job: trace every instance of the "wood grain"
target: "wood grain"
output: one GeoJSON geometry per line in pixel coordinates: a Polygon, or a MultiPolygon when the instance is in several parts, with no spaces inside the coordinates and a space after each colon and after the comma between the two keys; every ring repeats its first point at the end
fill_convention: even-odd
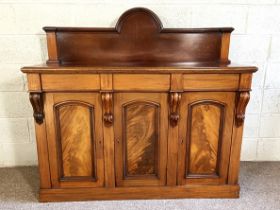
{"type": "MultiPolygon", "coordinates": [[[[222,42],[222,35],[226,33],[230,34],[234,28],[189,29],[164,29],[160,20],[154,12],[144,8],[133,8],[122,14],[114,28],[75,28],[43,27],[48,34],[54,33],[56,42],[56,46],[49,49],[50,52],[57,52],[52,49],[57,49],[58,60],[63,64],[83,65],[94,64],[121,64],[127,62],[138,64],[145,62],[156,63],[175,63],[220,61],[221,48],[222,42]]],[[[223,63],[229,63],[229,61],[223,58],[223,63]]]]}
{"type": "Polygon", "coordinates": [[[35,91],[36,92],[42,91],[41,90],[41,82],[40,75],[38,74],[34,74],[35,73],[31,74],[27,74],[28,90],[31,92],[35,91]]]}
{"type": "Polygon", "coordinates": [[[93,108],[79,103],[71,102],[73,103],[67,103],[57,107],[56,108],[59,125],[58,124],[61,147],[63,171],[63,177],[74,177],[79,176],[94,177],[95,175],[94,164],[92,156],[94,155],[93,149],[92,128],[93,118],[94,120],[93,112],[93,108]]]}
{"type": "Polygon", "coordinates": [[[178,150],[178,145],[180,140],[178,137],[178,123],[180,119],[180,111],[179,113],[180,107],[179,109],[182,93],[180,92],[175,92],[176,90],[178,91],[182,90],[182,75],[172,75],[171,78],[171,91],[169,94],[169,118],[168,139],[168,146],[167,179],[167,185],[170,186],[175,186],[177,182],[176,175],[177,177],[178,150]]]}
{"type": "Polygon", "coordinates": [[[147,74],[148,75],[140,74],[117,74],[113,76],[113,84],[114,90],[131,90],[129,91],[138,90],[146,90],[144,91],[151,90],[169,90],[170,86],[170,75],[166,74],[165,75],[147,74]]]}
{"type": "Polygon", "coordinates": [[[170,79],[170,90],[173,92],[182,92],[183,90],[183,83],[184,81],[183,74],[178,73],[174,73],[169,76],[171,76],[170,79]]]}
{"type": "Polygon", "coordinates": [[[106,126],[111,126],[113,122],[114,119],[113,114],[113,97],[111,92],[102,92],[101,95],[103,110],[103,119],[105,123],[106,126]]]}
{"type": "Polygon", "coordinates": [[[100,90],[100,80],[99,75],[93,74],[78,74],[80,75],[74,74],[58,74],[60,75],[52,74],[45,74],[41,76],[42,85],[42,89],[46,91],[58,91],[83,90],[100,90]]]}
{"type": "Polygon", "coordinates": [[[240,91],[251,91],[252,79],[252,73],[242,73],[244,74],[240,74],[239,90],[240,91]]]}
{"type": "Polygon", "coordinates": [[[30,92],[29,97],[33,110],[33,116],[37,124],[42,124],[44,120],[44,107],[43,96],[42,92],[30,92]]]}
{"type": "Polygon", "coordinates": [[[111,74],[100,74],[100,82],[101,90],[104,91],[112,91],[113,87],[113,75],[111,74]]]}
{"type": "MultiPolygon", "coordinates": [[[[115,187],[115,171],[114,158],[115,154],[114,147],[114,129],[112,125],[111,123],[109,127],[108,124],[104,119],[104,115],[106,110],[102,109],[103,121],[102,128],[104,139],[104,153],[105,173],[105,186],[108,187],[115,187]]],[[[102,74],[100,75],[101,87],[101,97],[102,99],[102,94],[107,93],[107,94],[113,91],[113,75],[111,74],[102,74]]],[[[113,112],[108,112],[111,113],[113,112]]]]}
{"type": "Polygon", "coordinates": [[[189,118],[192,121],[188,124],[192,127],[187,131],[190,133],[189,152],[189,160],[187,172],[187,176],[190,175],[200,174],[217,175],[217,164],[219,152],[219,146],[221,135],[220,137],[220,133],[223,117],[224,119],[223,110],[224,107],[218,104],[211,102],[206,101],[199,103],[194,104],[190,105],[189,118]]]}
{"type": "MultiPolygon", "coordinates": [[[[233,184],[231,183],[237,184],[239,180],[240,161],[241,149],[242,140],[244,125],[244,121],[238,122],[238,118],[235,118],[235,122],[233,127],[233,131],[232,142],[230,157],[229,170],[228,184],[233,184]]],[[[251,88],[252,78],[252,74],[241,74],[240,79],[240,90],[241,91],[236,94],[236,114],[238,114],[239,110],[237,109],[241,108],[240,103],[240,95],[243,95],[243,101],[242,112],[243,116],[245,115],[245,111],[246,107],[244,103],[244,99],[246,99],[245,102],[249,99],[249,95],[248,95],[251,88]],[[245,91],[245,95],[244,93],[243,91],[245,91]]]]}
{"type": "Polygon", "coordinates": [[[237,106],[236,109],[236,124],[239,126],[243,124],[245,119],[245,113],[246,107],[250,99],[250,93],[248,92],[238,92],[237,106]]]}
{"type": "Polygon", "coordinates": [[[179,139],[182,139],[181,144],[178,150],[178,170],[177,181],[179,185],[196,184],[225,184],[227,180],[229,159],[230,155],[229,155],[231,144],[233,120],[235,107],[235,93],[229,92],[196,92],[192,93],[184,93],[182,96],[180,111],[182,117],[179,123],[179,139]],[[194,106],[195,110],[190,109],[194,104],[199,104],[194,106]],[[191,174],[189,168],[190,169],[197,174],[191,174]],[[225,107],[223,112],[222,104],[225,107]]]}
{"type": "Polygon", "coordinates": [[[59,64],[58,52],[57,45],[56,33],[54,32],[47,32],[47,40],[48,56],[49,58],[47,62],[49,64],[59,64]]]}
{"type": "Polygon", "coordinates": [[[219,74],[185,74],[184,77],[184,90],[189,90],[196,91],[201,90],[199,91],[205,90],[209,91],[210,90],[224,90],[222,91],[228,90],[232,91],[234,90],[238,90],[239,86],[239,75],[237,74],[227,74],[222,76],[219,74]]]}
{"type": "Polygon", "coordinates": [[[164,29],[157,15],[145,8],[135,8],[125,12],[118,20],[115,28],[92,28],[46,27],[49,59],[47,64],[21,68],[22,72],[28,73],[28,84],[36,122],[36,134],[41,186],[40,201],[84,200],[91,199],[122,199],[224,197],[239,197],[238,177],[240,153],[245,109],[251,87],[252,73],[256,71],[256,67],[231,64],[228,58],[231,28],[217,28],[183,29],[174,28],[164,29]]]}
{"type": "Polygon", "coordinates": [[[98,200],[126,199],[160,199],[167,198],[171,199],[182,198],[239,198],[239,185],[208,185],[210,186],[202,185],[190,185],[192,186],[176,187],[132,187],[126,188],[122,187],[118,188],[94,188],[80,189],[58,189],[40,190],[40,202],[59,201],[67,201],[98,200]]]}
{"type": "Polygon", "coordinates": [[[40,177],[40,189],[44,189],[51,188],[51,178],[50,173],[49,156],[47,142],[47,138],[46,133],[47,133],[46,129],[46,125],[44,121],[42,124],[39,124],[35,123],[35,129],[36,137],[37,149],[38,161],[40,177]]]}
{"type": "Polygon", "coordinates": [[[46,93],[46,115],[47,135],[50,163],[51,177],[52,187],[58,188],[89,187],[99,187],[104,185],[104,146],[103,141],[102,118],[101,97],[96,93],[46,93]]]}
{"type": "Polygon", "coordinates": [[[151,93],[116,93],[114,99],[115,103],[114,108],[115,120],[114,124],[115,142],[115,155],[116,185],[118,186],[146,186],[165,185],[166,181],[167,148],[168,114],[168,105],[167,94],[151,93]]]}
{"type": "Polygon", "coordinates": [[[125,128],[124,133],[125,137],[126,151],[124,151],[126,162],[126,176],[141,175],[157,175],[158,157],[157,151],[158,147],[158,125],[159,109],[158,105],[149,103],[145,103],[141,102],[139,103],[135,102],[131,104],[127,104],[123,107],[124,111],[124,121],[125,119],[124,128],[125,128]]]}
{"type": "Polygon", "coordinates": [[[213,62],[214,63],[186,63],[178,65],[151,64],[133,65],[134,64],[112,65],[106,65],[106,62],[102,65],[78,66],[62,65],[56,66],[43,64],[39,65],[22,67],[21,70],[24,73],[57,74],[96,74],[112,74],[114,73],[129,74],[189,74],[235,74],[252,73],[257,71],[257,67],[253,66],[249,66],[234,64],[225,64],[213,62]]]}
{"type": "Polygon", "coordinates": [[[220,57],[220,61],[222,62],[226,62],[230,61],[228,59],[229,52],[230,38],[230,33],[223,33],[222,36],[221,46],[220,57]]]}
{"type": "Polygon", "coordinates": [[[238,126],[236,122],[233,126],[232,147],[231,145],[230,157],[229,170],[228,183],[231,184],[237,184],[239,180],[240,161],[241,149],[244,124],[239,125],[238,126]]]}
{"type": "Polygon", "coordinates": [[[181,99],[181,93],[173,92],[171,94],[170,92],[170,97],[169,101],[170,105],[170,112],[169,116],[170,120],[170,125],[172,126],[176,126],[180,118],[179,109],[179,107],[181,99]]]}

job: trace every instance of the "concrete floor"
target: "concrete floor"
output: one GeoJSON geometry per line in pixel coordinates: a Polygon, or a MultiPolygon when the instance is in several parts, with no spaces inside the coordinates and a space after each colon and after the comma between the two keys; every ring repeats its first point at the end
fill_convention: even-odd
{"type": "Polygon", "coordinates": [[[240,184],[241,188],[241,197],[238,199],[189,199],[167,200],[147,200],[113,201],[101,201],[79,202],[45,203],[38,203],[37,198],[37,192],[39,187],[37,167],[0,168],[0,209],[6,210],[11,209],[19,209],[23,210],[40,209],[71,210],[73,209],[80,210],[123,210],[131,210],[135,209],[144,210],[153,210],[157,209],[162,210],[225,210],[280,210],[280,162],[242,162],[241,165],[240,184]]]}

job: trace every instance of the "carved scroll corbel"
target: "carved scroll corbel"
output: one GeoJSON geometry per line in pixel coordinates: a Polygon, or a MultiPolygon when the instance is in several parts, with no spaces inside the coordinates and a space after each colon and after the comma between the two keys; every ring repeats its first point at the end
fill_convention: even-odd
{"type": "Polygon", "coordinates": [[[181,93],[173,92],[174,93],[170,93],[170,123],[172,126],[176,126],[179,120],[179,107],[181,99],[181,93]]]}
{"type": "Polygon", "coordinates": [[[30,93],[29,97],[31,104],[33,108],[33,116],[36,122],[36,123],[40,124],[43,123],[44,116],[43,107],[43,94],[38,92],[37,93],[33,92],[35,93],[30,93]]]}
{"type": "Polygon", "coordinates": [[[249,101],[250,97],[250,93],[246,91],[247,92],[239,92],[238,101],[237,101],[236,118],[236,122],[237,126],[239,126],[243,124],[245,117],[245,113],[246,107],[249,101]]]}
{"type": "Polygon", "coordinates": [[[108,125],[112,125],[113,121],[113,108],[112,93],[110,92],[105,92],[101,93],[103,108],[104,112],[103,113],[103,119],[105,123],[106,124],[108,125]]]}

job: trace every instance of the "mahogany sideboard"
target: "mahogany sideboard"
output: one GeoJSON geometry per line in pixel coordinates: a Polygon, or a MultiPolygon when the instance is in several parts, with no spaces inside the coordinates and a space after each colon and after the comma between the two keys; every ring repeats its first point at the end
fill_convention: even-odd
{"type": "Polygon", "coordinates": [[[114,28],[91,28],[45,27],[49,59],[46,64],[20,69],[27,75],[30,98],[34,111],[40,178],[40,201],[62,201],[104,199],[194,198],[238,198],[240,189],[238,182],[240,155],[245,109],[250,97],[252,74],[258,69],[253,66],[232,65],[228,58],[230,35],[234,28],[203,28],[191,29],[163,28],[160,19],[151,11],[144,8],[134,8],[123,13],[114,28]]]}

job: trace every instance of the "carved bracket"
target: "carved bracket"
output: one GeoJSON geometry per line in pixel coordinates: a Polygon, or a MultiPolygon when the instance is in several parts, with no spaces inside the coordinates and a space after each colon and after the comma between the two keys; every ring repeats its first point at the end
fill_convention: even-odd
{"type": "Polygon", "coordinates": [[[245,117],[245,110],[250,98],[250,93],[246,91],[247,92],[239,92],[238,100],[237,104],[236,115],[236,122],[237,126],[239,126],[243,124],[245,117]]]}
{"type": "Polygon", "coordinates": [[[104,112],[103,117],[104,122],[108,125],[112,125],[113,121],[113,108],[112,93],[110,92],[105,92],[101,93],[103,108],[104,112]]]}
{"type": "Polygon", "coordinates": [[[181,99],[181,93],[173,92],[174,93],[170,93],[170,122],[172,126],[176,126],[178,122],[179,118],[179,107],[181,99]]]}
{"type": "Polygon", "coordinates": [[[38,93],[39,92],[35,93],[30,93],[29,98],[33,108],[33,116],[36,122],[36,123],[40,124],[43,123],[44,116],[43,109],[43,97],[42,93],[38,93]]]}

